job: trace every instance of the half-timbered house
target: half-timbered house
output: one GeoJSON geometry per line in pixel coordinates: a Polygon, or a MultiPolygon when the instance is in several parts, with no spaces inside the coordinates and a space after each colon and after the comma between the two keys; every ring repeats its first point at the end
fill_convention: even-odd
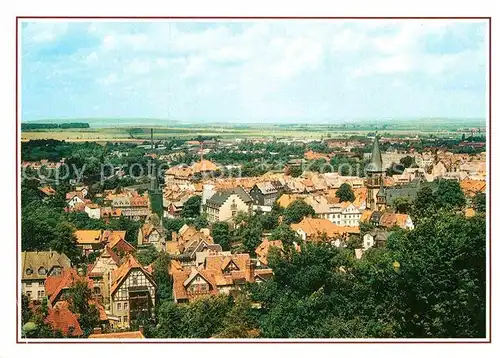
{"type": "Polygon", "coordinates": [[[118,317],[118,327],[125,328],[130,327],[131,322],[135,322],[138,318],[152,316],[156,302],[156,291],[157,287],[151,274],[140,265],[132,255],[129,255],[124,263],[113,272],[112,276],[111,299],[111,311],[114,316],[118,317]]]}

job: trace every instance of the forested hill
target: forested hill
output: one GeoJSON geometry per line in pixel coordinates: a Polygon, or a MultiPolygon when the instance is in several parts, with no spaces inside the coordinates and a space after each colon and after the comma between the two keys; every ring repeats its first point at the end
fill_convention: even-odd
{"type": "Polygon", "coordinates": [[[53,123],[22,123],[21,126],[21,130],[54,129],[59,129],[82,128],[90,128],[90,125],[87,123],[83,123],[76,122],[72,123],[59,123],[61,124],[53,123]]]}

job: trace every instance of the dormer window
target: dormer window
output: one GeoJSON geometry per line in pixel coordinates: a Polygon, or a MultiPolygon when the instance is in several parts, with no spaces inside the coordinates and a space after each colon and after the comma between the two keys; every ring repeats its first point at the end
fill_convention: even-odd
{"type": "Polygon", "coordinates": [[[41,275],[46,275],[46,273],[47,273],[45,268],[44,267],[40,267],[38,270],[38,274],[41,275]]]}
{"type": "Polygon", "coordinates": [[[62,268],[59,266],[54,266],[52,270],[52,275],[55,276],[60,275],[62,271],[62,268]]]}
{"type": "Polygon", "coordinates": [[[31,268],[27,268],[29,269],[26,269],[25,273],[27,274],[25,275],[32,275],[33,274],[33,270],[31,268]]]}

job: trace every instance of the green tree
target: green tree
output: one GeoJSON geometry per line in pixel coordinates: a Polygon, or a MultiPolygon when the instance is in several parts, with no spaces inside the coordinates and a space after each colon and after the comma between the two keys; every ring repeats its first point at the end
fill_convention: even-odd
{"type": "Polygon", "coordinates": [[[262,215],[261,220],[262,225],[264,230],[271,230],[275,229],[278,225],[279,216],[280,215],[275,212],[271,211],[271,212],[262,215]]]}
{"type": "Polygon", "coordinates": [[[230,311],[233,304],[231,297],[226,295],[218,295],[216,296],[201,297],[190,304],[184,318],[184,324],[187,326],[186,331],[186,337],[193,338],[209,338],[214,336],[224,328],[223,323],[224,318],[229,311],[230,311]]]}
{"type": "Polygon", "coordinates": [[[128,218],[124,216],[121,216],[117,219],[111,220],[107,228],[113,230],[121,230],[126,232],[125,240],[133,245],[137,245],[137,240],[138,232],[142,224],[140,221],[136,221],[128,218]]]}
{"type": "Polygon", "coordinates": [[[484,193],[478,193],[474,196],[473,201],[473,206],[475,211],[484,213],[485,211],[486,213],[486,194],[484,193]]]}
{"type": "Polygon", "coordinates": [[[284,220],[287,224],[300,222],[304,217],[309,216],[314,216],[315,212],[313,208],[302,200],[295,200],[285,209],[283,213],[284,217],[284,220]]]}
{"type": "Polygon", "coordinates": [[[182,338],[187,336],[187,327],[185,320],[186,313],[188,309],[188,305],[179,305],[173,302],[167,301],[160,301],[159,309],[157,309],[157,324],[154,328],[152,334],[153,338],[182,338]]]}
{"type": "Polygon", "coordinates": [[[237,297],[234,304],[231,309],[226,315],[223,320],[222,329],[219,333],[215,334],[213,338],[257,338],[259,334],[258,323],[254,314],[253,313],[252,304],[249,298],[244,294],[237,297]]]}
{"type": "Polygon", "coordinates": [[[64,253],[70,259],[72,263],[79,263],[81,260],[81,250],[77,247],[76,242],[76,238],[74,235],[75,227],[71,224],[67,222],[63,221],[56,225],[54,233],[55,234],[54,238],[50,243],[50,247],[60,253],[64,253]]]}
{"type": "Polygon", "coordinates": [[[292,230],[290,226],[283,223],[277,227],[277,228],[272,231],[269,240],[281,240],[282,243],[284,247],[292,247],[294,242],[298,242],[301,240],[300,239],[297,233],[293,230],[292,230]]]}
{"type": "Polygon", "coordinates": [[[451,210],[457,210],[461,209],[465,206],[466,202],[465,196],[461,189],[458,181],[452,180],[441,179],[439,180],[437,189],[435,193],[436,199],[437,204],[439,208],[443,208],[451,210]]]}
{"type": "Polygon", "coordinates": [[[405,168],[404,165],[401,164],[397,164],[393,162],[388,168],[386,172],[387,176],[389,176],[398,175],[403,173],[405,168]]]}
{"type": "Polygon", "coordinates": [[[231,245],[232,237],[229,226],[226,222],[215,222],[212,226],[211,230],[211,234],[213,238],[215,243],[221,245],[222,249],[226,251],[231,249],[231,245]]]}
{"type": "Polygon", "coordinates": [[[404,214],[408,214],[411,212],[412,206],[411,202],[408,198],[404,197],[398,197],[394,199],[393,204],[394,210],[398,213],[404,214]]]}
{"type": "Polygon", "coordinates": [[[22,337],[31,338],[62,338],[63,336],[60,331],[54,331],[52,327],[45,321],[48,314],[48,306],[47,297],[44,298],[39,306],[29,306],[29,299],[23,295],[22,298],[22,313],[21,320],[22,326],[21,331],[22,337]]]}
{"type": "Polygon", "coordinates": [[[182,217],[189,218],[196,217],[200,215],[201,207],[201,196],[196,195],[191,197],[184,203],[182,211],[182,217]]]}
{"type": "Polygon", "coordinates": [[[84,337],[92,333],[93,329],[99,325],[99,312],[96,306],[88,303],[92,298],[92,293],[87,281],[83,280],[78,280],[73,283],[66,296],[69,302],[71,311],[79,315],[78,321],[84,333],[84,337]]]}
{"type": "Polygon", "coordinates": [[[291,166],[288,170],[290,176],[295,177],[293,178],[299,177],[302,173],[302,168],[299,166],[291,166]]]}
{"type": "Polygon", "coordinates": [[[405,168],[410,168],[415,164],[415,160],[414,157],[408,156],[407,156],[400,159],[400,165],[401,163],[404,167],[405,168]]]}
{"type": "Polygon", "coordinates": [[[339,198],[341,202],[352,202],[355,200],[355,196],[353,191],[350,185],[346,183],[342,183],[336,192],[335,195],[339,198]]]}
{"type": "Polygon", "coordinates": [[[153,245],[149,245],[144,249],[137,250],[135,255],[140,264],[144,266],[147,266],[151,264],[160,257],[160,254],[157,249],[153,245]]]}
{"type": "Polygon", "coordinates": [[[468,219],[459,214],[441,212],[421,221],[413,231],[390,236],[387,244],[392,256],[401,264],[396,287],[399,292],[402,316],[400,321],[401,329],[400,336],[424,338],[422,337],[484,337],[486,333],[486,227],[485,217],[477,216],[468,219]]]}
{"type": "Polygon", "coordinates": [[[262,242],[262,236],[263,230],[261,224],[255,225],[246,225],[241,231],[240,235],[244,250],[252,255],[255,255],[255,250],[258,245],[262,242]]]}
{"type": "Polygon", "coordinates": [[[159,257],[155,260],[152,266],[153,270],[153,277],[158,287],[158,291],[157,291],[160,302],[164,300],[173,300],[172,289],[172,283],[170,277],[168,267],[169,269],[170,259],[168,255],[164,253],[160,253],[159,257]]]}
{"type": "Polygon", "coordinates": [[[434,214],[438,208],[438,204],[436,198],[432,189],[430,186],[424,186],[418,191],[415,199],[413,203],[412,219],[417,222],[422,218],[430,216],[434,214]]]}

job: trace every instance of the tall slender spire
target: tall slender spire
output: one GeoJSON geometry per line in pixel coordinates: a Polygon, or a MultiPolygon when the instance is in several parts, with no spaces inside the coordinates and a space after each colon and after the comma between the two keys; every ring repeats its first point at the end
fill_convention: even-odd
{"type": "Polygon", "coordinates": [[[153,136],[153,129],[152,127],[150,131],[151,135],[151,150],[153,153],[154,149],[153,136]]]}
{"type": "MultiPolygon", "coordinates": [[[[158,183],[157,172],[155,167],[155,163],[151,163],[150,168],[150,191],[158,190],[158,183]]],[[[151,153],[152,159],[154,153],[153,128],[151,128],[151,153]]]]}
{"type": "MultiPolygon", "coordinates": [[[[159,184],[158,178],[159,172],[155,162],[151,159],[150,172],[150,188],[148,192],[150,203],[151,211],[157,215],[160,219],[160,223],[162,223],[163,215],[163,194],[159,184]]],[[[153,129],[151,129],[151,154],[153,160],[155,152],[154,143],[153,129]]]]}
{"type": "Polygon", "coordinates": [[[373,172],[382,172],[383,170],[382,158],[379,144],[378,135],[375,135],[375,137],[370,161],[368,171],[373,172]]]}

